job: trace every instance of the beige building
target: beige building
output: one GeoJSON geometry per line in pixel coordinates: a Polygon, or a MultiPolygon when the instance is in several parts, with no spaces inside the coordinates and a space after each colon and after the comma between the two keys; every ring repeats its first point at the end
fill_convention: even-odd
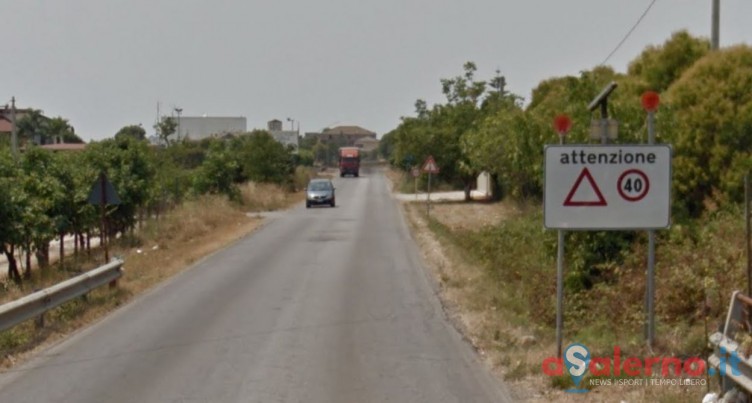
{"type": "MultiPolygon", "coordinates": [[[[355,125],[341,125],[324,129],[321,133],[312,133],[310,132],[305,134],[306,138],[316,137],[323,142],[333,141],[348,146],[357,146],[356,142],[366,139],[374,140],[378,143],[377,137],[376,133],[355,125]]],[[[365,145],[368,141],[365,143],[360,143],[365,145]]]]}

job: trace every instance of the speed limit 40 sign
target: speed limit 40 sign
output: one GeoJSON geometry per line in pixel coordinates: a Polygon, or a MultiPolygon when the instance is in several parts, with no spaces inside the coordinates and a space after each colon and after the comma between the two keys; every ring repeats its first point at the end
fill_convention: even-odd
{"type": "Polygon", "coordinates": [[[591,230],[606,229],[650,229],[667,228],[670,224],[671,164],[671,149],[669,145],[631,145],[627,146],[579,145],[549,145],[545,149],[544,223],[546,228],[591,230]]]}

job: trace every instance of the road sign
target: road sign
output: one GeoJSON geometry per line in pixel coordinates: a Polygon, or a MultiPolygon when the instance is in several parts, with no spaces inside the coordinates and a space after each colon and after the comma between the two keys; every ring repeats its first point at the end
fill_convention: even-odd
{"type": "Polygon", "coordinates": [[[418,167],[413,167],[411,171],[412,176],[418,178],[416,177],[420,176],[420,169],[419,171],[418,167]]]}
{"type": "Polygon", "coordinates": [[[569,207],[578,206],[608,206],[599,187],[594,180],[590,171],[585,167],[581,172],[564,201],[563,206],[569,207]],[[588,186],[593,197],[581,197],[576,199],[576,194],[581,192],[581,186],[588,186]],[[583,180],[585,180],[586,184],[583,184],[583,180]]]}
{"type": "Polygon", "coordinates": [[[112,205],[116,205],[121,203],[117,193],[114,187],[107,177],[102,173],[92,186],[90,191],[88,200],[89,204],[98,205],[103,204],[112,205]]]}
{"type": "Polygon", "coordinates": [[[439,172],[439,168],[432,156],[428,156],[428,157],[425,161],[422,168],[423,172],[434,174],[440,173],[439,172]]]}
{"type": "Polygon", "coordinates": [[[605,230],[616,229],[650,229],[667,228],[670,224],[671,164],[671,147],[667,145],[626,145],[622,146],[582,145],[549,145],[545,150],[544,224],[546,228],[557,229],[605,230]]]}

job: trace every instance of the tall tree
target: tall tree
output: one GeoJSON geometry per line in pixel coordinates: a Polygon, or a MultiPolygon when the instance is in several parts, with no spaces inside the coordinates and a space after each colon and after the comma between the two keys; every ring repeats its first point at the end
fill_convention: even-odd
{"type": "Polygon", "coordinates": [[[47,123],[47,133],[48,137],[58,136],[65,143],[83,143],[83,140],[75,134],[73,127],[69,124],[68,120],[61,117],[51,118],[47,123]]]}
{"type": "Polygon", "coordinates": [[[176,133],[177,127],[177,121],[172,117],[165,117],[158,123],[154,127],[159,137],[161,142],[166,145],[170,145],[170,136],[176,133]]]}
{"type": "Polygon", "coordinates": [[[704,210],[705,202],[710,196],[737,201],[743,200],[743,175],[752,169],[752,83],[752,46],[740,45],[711,53],[698,61],[681,76],[667,91],[666,98],[675,115],[674,124],[678,127],[664,139],[674,145],[675,155],[673,160],[674,184],[678,199],[685,203],[686,211],[692,215],[698,215],[704,210]]]}
{"type": "Polygon", "coordinates": [[[10,149],[0,149],[0,186],[3,190],[0,194],[0,248],[8,262],[8,278],[17,283],[21,282],[22,278],[19,272],[16,257],[16,250],[22,243],[23,212],[26,208],[27,199],[22,186],[19,185],[18,180],[23,174],[11,155],[10,149]]]}
{"type": "Polygon", "coordinates": [[[18,120],[17,125],[18,136],[26,142],[32,142],[36,140],[45,145],[49,140],[49,119],[43,115],[41,110],[31,109],[18,120]]]}
{"type": "Polygon", "coordinates": [[[146,132],[141,125],[129,125],[125,126],[118,131],[115,136],[116,139],[123,137],[130,137],[136,140],[142,141],[146,139],[146,132]]]}
{"type": "Polygon", "coordinates": [[[698,60],[705,56],[710,51],[710,42],[706,39],[694,38],[686,31],[677,31],[662,46],[649,46],[633,61],[629,65],[628,71],[629,75],[638,77],[644,81],[650,90],[661,92],[665,90],[698,60]]]}

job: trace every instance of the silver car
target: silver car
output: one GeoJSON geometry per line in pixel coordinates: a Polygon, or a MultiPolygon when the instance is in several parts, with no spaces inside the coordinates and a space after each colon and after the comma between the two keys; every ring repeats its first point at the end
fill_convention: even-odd
{"type": "Polygon", "coordinates": [[[306,207],[309,208],[313,205],[330,205],[331,207],[335,207],[335,189],[333,183],[328,179],[312,179],[306,188],[306,207]]]}

